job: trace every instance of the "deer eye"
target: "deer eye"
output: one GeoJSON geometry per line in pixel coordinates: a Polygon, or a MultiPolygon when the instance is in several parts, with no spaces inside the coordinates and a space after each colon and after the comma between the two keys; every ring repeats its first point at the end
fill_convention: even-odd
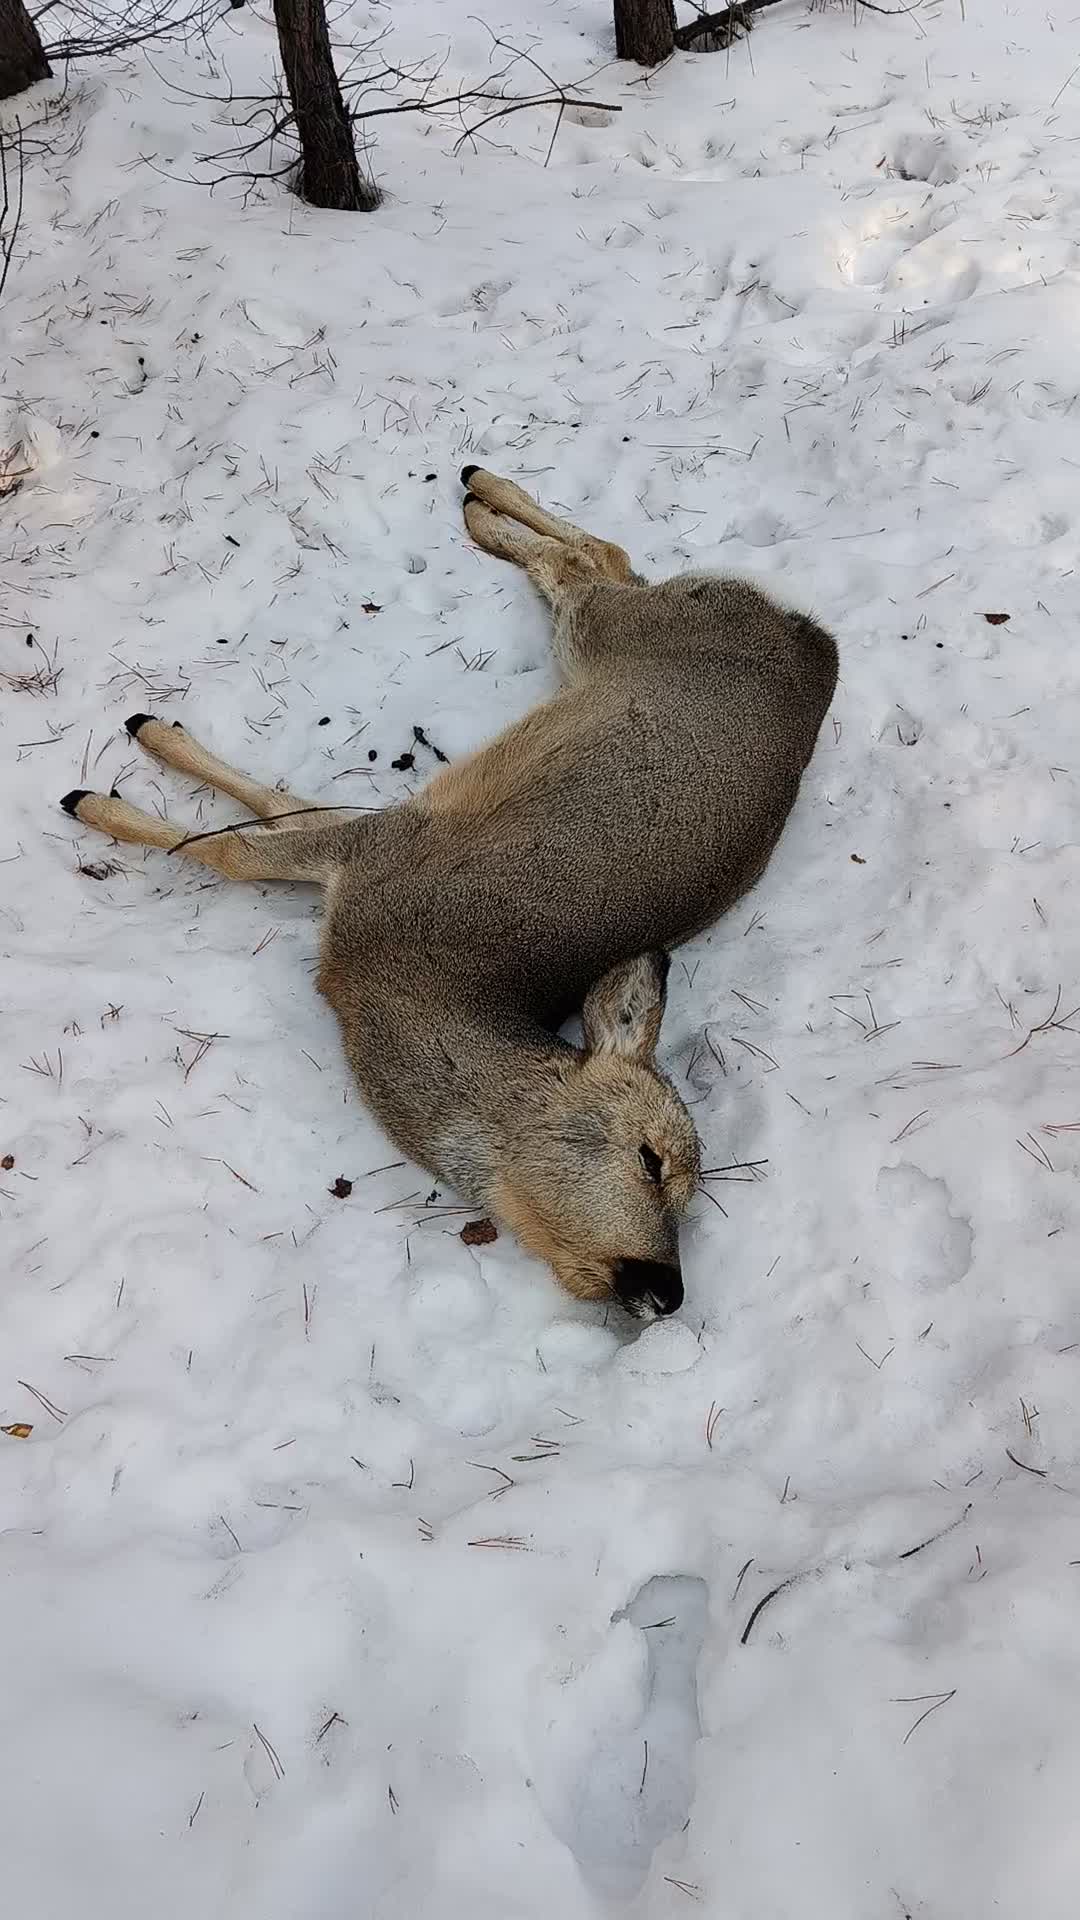
{"type": "Polygon", "coordinates": [[[661,1184],[663,1169],[662,1158],[648,1144],[643,1143],[639,1150],[639,1158],[644,1171],[649,1179],[657,1185],[661,1184]]]}

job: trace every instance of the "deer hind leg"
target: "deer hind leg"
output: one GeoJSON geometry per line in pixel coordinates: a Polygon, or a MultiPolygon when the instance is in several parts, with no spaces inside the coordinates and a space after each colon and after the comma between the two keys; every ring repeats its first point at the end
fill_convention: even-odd
{"type": "MultiPolygon", "coordinates": [[[[630,584],[641,584],[624,549],[587,533],[571,523],[548,513],[514,482],[495,475],[477,466],[466,466],[459,477],[469,496],[494,512],[547,539],[556,542],[592,561],[593,576],[612,582],[630,584]]],[[[479,544],[492,551],[485,540],[477,539],[479,544]]],[[[470,516],[466,512],[466,523],[473,532],[470,516]]],[[[502,557],[515,558],[509,552],[502,557]]]]}
{"type": "Polygon", "coordinates": [[[190,834],[186,829],[135,807],[117,795],[104,795],[76,789],[61,800],[62,808],[82,824],[100,831],[121,842],[160,849],[168,853],[178,852],[232,880],[309,882],[326,886],[350,856],[356,825],[300,826],[250,830],[232,828],[205,834],[190,834]]]}
{"type": "Polygon", "coordinates": [[[335,870],[348,860],[358,828],[358,822],[303,819],[303,815],[320,811],[316,803],[306,803],[290,793],[265,786],[217,759],[178,723],[168,726],[148,714],[135,714],[126,723],[128,734],[160,762],[236,799],[268,826],[251,830],[242,826],[208,833],[195,833],[134,807],[119,796],[76,790],[65,796],[60,805],[77,820],[122,842],[157,848],[170,853],[178,851],[231,879],[328,882],[335,870]]]}
{"type": "Polygon", "coordinates": [[[283,790],[270,787],[258,782],[214,756],[177,721],[169,725],[150,715],[136,713],[125,722],[127,732],[140,747],[164,765],[233,798],[258,818],[272,821],[286,815],[298,814],[317,805],[283,790]]]}

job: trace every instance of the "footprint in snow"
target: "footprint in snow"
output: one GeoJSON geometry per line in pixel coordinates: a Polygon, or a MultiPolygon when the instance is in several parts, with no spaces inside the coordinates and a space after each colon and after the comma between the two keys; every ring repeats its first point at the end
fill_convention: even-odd
{"type": "Polygon", "coordinates": [[[888,158],[889,170],[902,179],[910,181],[921,181],[934,185],[950,184],[956,180],[960,170],[953,158],[949,144],[942,134],[903,133],[893,141],[888,158]]]}
{"type": "Polygon", "coordinates": [[[644,1883],[656,1846],[685,1826],[691,1804],[695,1744],[701,1733],[696,1674],[707,1620],[708,1590],[703,1580],[688,1575],[656,1575],[612,1619],[611,1630],[595,1656],[557,1692],[534,1782],[550,1827],[574,1855],[585,1879],[599,1893],[619,1901],[632,1898],[644,1883]]]}
{"type": "Polygon", "coordinates": [[[974,1235],[969,1219],[951,1211],[951,1194],[945,1180],[931,1177],[912,1164],[901,1162],[898,1166],[882,1169],[877,1182],[877,1192],[884,1214],[882,1247],[879,1254],[881,1264],[905,1285],[937,1292],[960,1281],[970,1269],[974,1235]]]}

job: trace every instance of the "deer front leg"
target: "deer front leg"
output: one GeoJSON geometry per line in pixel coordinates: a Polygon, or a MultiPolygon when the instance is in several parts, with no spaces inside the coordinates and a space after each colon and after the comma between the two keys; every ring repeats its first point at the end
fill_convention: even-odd
{"type": "MultiPolygon", "coordinates": [[[[462,470],[460,477],[470,500],[477,500],[494,512],[546,538],[589,557],[595,576],[609,581],[641,584],[624,549],[587,533],[573,524],[548,513],[517,484],[471,464],[462,470]]],[[[466,511],[466,521],[472,531],[470,517],[466,511]]],[[[477,543],[487,546],[481,538],[477,543]]]]}
{"type": "Polygon", "coordinates": [[[464,517],[469,534],[483,550],[522,567],[553,606],[577,589],[595,587],[606,579],[590,549],[568,545],[555,538],[540,534],[490,507],[477,496],[469,495],[464,502],[464,517]]]}

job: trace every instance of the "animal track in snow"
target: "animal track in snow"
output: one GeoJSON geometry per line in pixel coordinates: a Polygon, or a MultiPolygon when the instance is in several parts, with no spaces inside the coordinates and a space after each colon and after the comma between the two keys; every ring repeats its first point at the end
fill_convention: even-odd
{"type": "Polygon", "coordinates": [[[933,185],[950,184],[956,180],[960,169],[952,158],[948,142],[941,134],[908,133],[900,135],[893,141],[888,162],[891,171],[904,180],[921,180],[933,185]]]}
{"type": "Polygon", "coordinates": [[[969,298],[980,285],[981,270],[970,251],[954,237],[956,210],[929,192],[915,205],[910,196],[876,195],[868,201],[856,231],[847,228],[838,248],[837,266],[843,279],[854,286],[920,293],[924,304],[955,302],[969,298]]]}
{"type": "Polygon", "coordinates": [[[840,242],[838,264],[843,279],[852,285],[869,287],[883,284],[905,253],[922,242],[932,230],[930,214],[925,204],[913,205],[911,196],[873,195],[867,203],[854,231],[848,225],[840,242]]]}
{"type": "Polygon", "coordinates": [[[701,1578],[684,1575],[657,1575],[646,1581],[625,1609],[613,1616],[611,1633],[588,1665],[567,1682],[548,1733],[547,1752],[535,1780],[545,1814],[553,1830],[574,1855],[586,1880],[599,1892],[618,1900],[632,1899],[645,1880],[654,1851],[662,1840],[685,1825],[692,1799],[694,1749],[700,1733],[696,1672],[706,1625],[708,1590],[701,1578]]]}
{"type": "Polygon", "coordinates": [[[957,303],[972,297],[981,283],[981,268],[944,229],[940,234],[932,233],[904,253],[887,277],[885,284],[889,289],[919,291],[926,303],[957,303]]]}
{"type": "Polygon", "coordinates": [[[892,1231],[887,1231],[881,1261],[898,1281],[919,1288],[939,1290],[960,1281],[971,1267],[973,1235],[969,1220],[950,1211],[951,1194],[944,1180],[932,1177],[908,1162],[882,1169],[877,1182],[877,1194],[892,1231]]]}
{"type": "Polygon", "coordinates": [[[642,229],[629,221],[621,221],[604,236],[603,245],[610,250],[622,250],[640,245],[643,238],[642,229]]]}
{"type": "Polygon", "coordinates": [[[487,314],[493,311],[498,302],[514,285],[509,278],[478,282],[467,293],[460,291],[438,303],[435,311],[444,318],[451,318],[461,315],[487,314]]]}
{"type": "Polygon", "coordinates": [[[749,546],[759,548],[772,546],[788,538],[790,530],[785,521],[767,507],[761,506],[750,511],[741,517],[736,516],[735,526],[739,537],[749,546]]]}

